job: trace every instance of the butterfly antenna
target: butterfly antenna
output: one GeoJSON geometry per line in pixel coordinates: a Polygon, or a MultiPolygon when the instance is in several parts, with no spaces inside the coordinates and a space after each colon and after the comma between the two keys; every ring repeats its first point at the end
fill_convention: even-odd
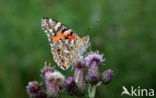
{"type": "Polygon", "coordinates": [[[90,31],[91,32],[95,27],[96,29],[97,24],[99,24],[101,20],[99,19],[101,18],[97,18],[96,22],[93,26],[89,26],[88,29],[88,35],[90,31]]]}
{"type": "MultiPolygon", "coordinates": [[[[101,21],[100,18],[97,18],[96,23],[95,22],[94,26],[89,26],[88,31],[88,35],[89,33],[90,32],[94,29],[96,28],[96,27],[100,22],[101,21]]],[[[89,51],[93,50],[90,48],[92,48],[90,42],[89,45],[89,51]]]]}
{"type": "Polygon", "coordinates": [[[92,31],[91,30],[94,28],[91,26],[89,26],[88,29],[87,33],[88,31],[88,33],[92,31]]]}

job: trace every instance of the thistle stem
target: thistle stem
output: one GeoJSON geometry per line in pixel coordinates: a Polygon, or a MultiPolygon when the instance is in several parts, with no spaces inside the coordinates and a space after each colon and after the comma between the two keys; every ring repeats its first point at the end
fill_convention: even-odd
{"type": "Polygon", "coordinates": [[[93,85],[89,84],[88,90],[89,98],[94,98],[95,97],[96,89],[96,85],[93,85]]]}

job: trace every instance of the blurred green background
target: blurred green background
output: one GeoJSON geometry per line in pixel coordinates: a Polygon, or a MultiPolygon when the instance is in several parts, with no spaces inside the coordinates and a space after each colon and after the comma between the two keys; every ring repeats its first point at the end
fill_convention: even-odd
{"type": "MultiPolygon", "coordinates": [[[[131,86],[150,89],[151,88],[156,89],[156,44],[156,0],[76,0],[9,0],[0,0],[0,98],[27,98],[28,96],[26,92],[26,86],[29,81],[37,80],[41,82],[43,81],[40,75],[40,70],[44,65],[45,61],[49,62],[53,65],[56,65],[53,60],[50,49],[46,34],[41,30],[41,17],[50,17],[59,21],[71,28],[82,36],[89,35],[91,40],[91,50],[95,51],[98,50],[105,55],[107,59],[105,63],[100,65],[100,70],[103,71],[111,67],[114,71],[114,78],[111,84],[104,86],[97,87],[96,98],[127,98],[127,95],[121,96],[122,88],[123,85],[129,89],[131,86]],[[94,28],[88,32],[89,28],[90,27],[94,28]]],[[[66,71],[62,71],[57,66],[57,69],[67,76],[74,74],[70,70],[66,71]]],[[[62,98],[70,98],[65,93],[62,98]]]]}

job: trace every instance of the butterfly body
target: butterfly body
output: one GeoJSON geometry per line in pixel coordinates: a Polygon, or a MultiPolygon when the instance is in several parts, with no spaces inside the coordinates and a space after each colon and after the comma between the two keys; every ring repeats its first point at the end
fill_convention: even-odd
{"type": "Polygon", "coordinates": [[[46,34],[51,47],[51,51],[53,55],[54,59],[58,66],[64,70],[68,69],[69,66],[75,63],[79,56],[80,56],[85,52],[89,45],[89,36],[86,36],[82,38],[76,33],[74,32],[70,29],[64,25],[57,21],[50,18],[42,18],[41,26],[44,31],[46,34]]]}

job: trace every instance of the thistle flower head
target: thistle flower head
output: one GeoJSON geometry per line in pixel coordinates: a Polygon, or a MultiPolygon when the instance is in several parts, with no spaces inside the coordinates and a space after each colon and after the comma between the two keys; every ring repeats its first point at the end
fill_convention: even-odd
{"type": "Polygon", "coordinates": [[[32,81],[34,82],[29,82],[26,88],[27,88],[27,93],[28,93],[30,97],[42,98],[46,98],[47,94],[46,96],[46,93],[41,90],[41,84],[40,84],[36,81],[32,81]]]}
{"type": "Polygon", "coordinates": [[[103,56],[103,54],[99,54],[98,50],[97,52],[90,52],[86,58],[85,58],[87,66],[88,65],[89,65],[94,61],[99,62],[103,62],[104,61],[103,56]]]}
{"type": "Polygon", "coordinates": [[[49,73],[49,74],[54,72],[55,70],[55,69],[49,66],[43,66],[45,67],[41,70],[42,76],[45,80],[46,76],[46,74],[49,73]]]}
{"type": "Polygon", "coordinates": [[[52,82],[56,84],[61,87],[63,87],[63,86],[65,79],[65,78],[60,72],[56,71],[50,74],[48,75],[50,76],[48,76],[46,81],[50,83],[52,82]]]}
{"type": "Polygon", "coordinates": [[[77,61],[74,65],[75,70],[76,68],[81,69],[83,69],[87,67],[85,63],[84,57],[82,56],[80,56],[77,61]]]}
{"type": "Polygon", "coordinates": [[[87,75],[86,76],[86,81],[91,84],[95,85],[96,84],[100,81],[100,73],[99,68],[97,64],[98,63],[91,63],[93,64],[89,66],[87,75]]]}
{"type": "Polygon", "coordinates": [[[41,87],[39,83],[36,81],[32,81],[34,82],[29,82],[27,88],[26,86],[28,94],[31,96],[36,96],[37,92],[40,91],[41,87]]]}
{"type": "Polygon", "coordinates": [[[65,90],[67,93],[67,94],[71,95],[75,95],[76,91],[77,93],[77,89],[78,89],[76,84],[73,78],[74,77],[69,76],[65,82],[65,90]]]}
{"type": "Polygon", "coordinates": [[[112,70],[111,69],[104,71],[101,75],[101,80],[103,84],[107,84],[111,82],[114,74],[112,70]]]}
{"type": "Polygon", "coordinates": [[[45,73],[45,80],[46,84],[47,92],[48,97],[58,97],[62,92],[65,79],[63,75],[59,72],[57,71],[55,71],[51,73],[49,72],[45,73]]]}
{"type": "Polygon", "coordinates": [[[97,52],[93,52],[89,53],[87,57],[85,58],[86,62],[86,64],[87,64],[89,68],[88,67],[88,72],[86,77],[86,81],[91,84],[95,85],[96,84],[100,81],[100,73],[98,65],[98,63],[104,61],[102,53],[101,56],[97,50],[97,52]]]}
{"type": "Polygon", "coordinates": [[[65,78],[60,72],[49,66],[45,66],[41,71],[43,79],[44,79],[46,84],[47,92],[48,97],[58,97],[59,94],[61,94],[63,89],[65,78]]]}

